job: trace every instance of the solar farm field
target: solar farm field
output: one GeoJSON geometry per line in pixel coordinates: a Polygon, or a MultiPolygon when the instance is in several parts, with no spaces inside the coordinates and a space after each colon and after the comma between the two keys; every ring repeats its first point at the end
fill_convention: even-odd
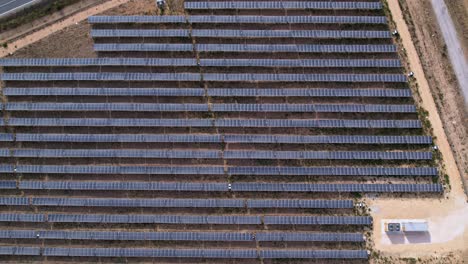
{"type": "Polygon", "coordinates": [[[59,262],[216,263],[277,263],[284,259],[300,263],[369,263],[371,217],[366,208],[360,206],[360,197],[366,194],[395,197],[439,197],[443,191],[432,155],[432,137],[425,136],[380,1],[333,1],[185,1],[185,16],[96,16],[88,18],[98,58],[59,58],[0,59],[2,87],[0,146],[0,262],[59,262]]]}

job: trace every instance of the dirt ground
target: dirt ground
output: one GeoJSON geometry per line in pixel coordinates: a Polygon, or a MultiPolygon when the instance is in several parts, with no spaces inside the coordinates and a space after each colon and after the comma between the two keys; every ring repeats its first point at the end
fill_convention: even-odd
{"type": "Polygon", "coordinates": [[[420,58],[423,69],[430,86],[443,126],[456,160],[459,169],[464,175],[465,183],[468,179],[468,132],[467,124],[468,120],[467,107],[464,101],[447,54],[445,44],[429,1],[407,0],[399,2],[406,4],[402,6],[404,15],[410,15],[406,19],[411,19],[413,23],[409,23],[409,30],[420,58]]]}
{"type": "Polygon", "coordinates": [[[465,57],[468,58],[468,0],[444,0],[447,6],[450,14],[455,25],[456,29],[461,41],[463,47],[465,51],[465,57]]]}
{"type": "MultiPolygon", "coordinates": [[[[370,206],[374,222],[374,235],[375,249],[387,256],[405,257],[442,260],[450,256],[454,258],[448,263],[460,263],[467,256],[468,224],[463,217],[468,213],[468,206],[461,179],[451,149],[449,145],[429,87],[428,79],[424,77],[423,65],[420,61],[402,14],[398,1],[388,1],[389,6],[401,37],[411,68],[417,77],[422,106],[429,111],[429,118],[434,129],[434,134],[437,138],[437,143],[444,158],[446,170],[450,178],[451,188],[444,198],[438,199],[429,198],[407,199],[403,200],[369,197],[365,198],[370,206]],[[394,219],[396,218],[416,219],[420,218],[429,220],[429,225],[435,225],[442,229],[436,234],[424,243],[404,244],[395,243],[390,245],[381,230],[381,219],[394,219]]],[[[417,45],[421,44],[416,41],[417,45]]]]}

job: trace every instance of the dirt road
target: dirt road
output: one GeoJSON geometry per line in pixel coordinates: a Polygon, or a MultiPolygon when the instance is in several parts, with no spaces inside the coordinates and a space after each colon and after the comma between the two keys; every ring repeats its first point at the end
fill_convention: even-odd
{"type": "Polygon", "coordinates": [[[422,101],[422,105],[429,113],[428,117],[433,127],[434,134],[437,138],[436,142],[443,156],[447,172],[450,178],[452,188],[445,198],[438,199],[430,198],[398,199],[368,198],[367,202],[371,207],[374,220],[374,239],[376,249],[390,255],[395,255],[403,257],[415,257],[446,253],[455,251],[462,252],[466,251],[468,238],[468,221],[458,219],[457,215],[467,215],[468,207],[462,184],[461,176],[455,163],[454,157],[446,136],[434,101],[420,61],[401,11],[398,0],[389,0],[388,3],[408,57],[409,63],[416,76],[422,101]],[[427,219],[430,225],[435,225],[439,228],[440,232],[434,236],[430,243],[410,244],[389,244],[381,230],[381,220],[393,218],[415,219],[420,218],[427,219]]]}
{"type": "Polygon", "coordinates": [[[47,36],[52,34],[74,24],[86,19],[90,16],[98,14],[110,9],[118,6],[125,3],[129,2],[131,0],[110,0],[102,4],[95,6],[64,19],[60,21],[35,32],[23,38],[21,38],[11,43],[9,43],[7,48],[0,48],[0,57],[4,57],[15,51],[42,39],[47,36]]]}
{"type": "Polygon", "coordinates": [[[446,6],[444,1],[438,0],[431,0],[432,5],[435,12],[438,23],[441,29],[442,34],[446,44],[450,60],[452,64],[454,71],[457,76],[458,81],[465,98],[465,102],[468,107],[468,64],[464,55],[464,51],[463,50],[454,25],[446,6]]]}

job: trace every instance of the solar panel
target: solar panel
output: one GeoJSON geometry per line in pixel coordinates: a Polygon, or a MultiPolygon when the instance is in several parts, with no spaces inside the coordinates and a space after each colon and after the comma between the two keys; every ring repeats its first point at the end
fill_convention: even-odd
{"type": "MultiPolygon", "coordinates": [[[[188,21],[195,24],[202,23],[210,23],[208,24],[217,23],[232,23],[255,24],[328,24],[386,24],[387,22],[386,17],[382,16],[234,16],[236,15],[230,16],[200,15],[188,16],[188,21]]],[[[148,16],[146,17],[142,17],[142,19],[152,19],[148,16]]],[[[115,17],[111,17],[113,20],[115,17]]],[[[118,24],[120,21],[116,21],[118,24]]]]}
{"type": "MultiPolygon", "coordinates": [[[[193,29],[191,35],[195,37],[205,37],[228,38],[308,38],[327,39],[331,38],[333,39],[350,38],[354,39],[377,38],[391,38],[390,32],[386,31],[350,31],[328,30],[229,30],[221,29],[223,30],[211,29],[193,29]]],[[[130,34],[126,31],[122,33],[120,29],[118,32],[114,31],[110,32],[97,32],[101,34],[93,34],[93,38],[96,35],[100,37],[107,36],[129,36],[127,35],[136,36],[157,36],[161,35],[164,36],[169,35],[169,33],[163,34],[159,31],[153,30],[136,30],[130,34]]]]}
{"type": "MultiPolygon", "coordinates": [[[[221,151],[213,150],[196,151],[190,150],[173,150],[169,149],[163,150],[148,150],[126,149],[15,149],[10,151],[12,152],[11,157],[55,157],[60,158],[60,157],[83,158],[89,157],[104,158],[158,158],[181,159],[197,158],[200,159],[218,159],[222,157],[221,151]]],[[[1,155],[2,148],[0,149],[0,157],[1,155]]]]}
{"type": "Polygon", "coordinates": [[[105,44],[94,44],[94,50],[99,52],[100,51],[165,51],[172,52],[170,51],[185,52],[193,52],[193,44],[164,44],[146,43],[142,43],[136,44],[138,43],[123,44],[107,43],[105,44]]]}
{"type": "MultiPolygon", "coordinates": [[[[39,134],[17,133],[15,140],[19,142],[116,142],[174,142],[219,143],[223,142],[230,143],[273,143],[302,144],[398,144],[432,144],[431,136],[334,136],[325,135],[321,136],[309,136],[246,134],[225,134],[221,135],[211,134],[39,134]]],[[[5,135],[6,141],[10,139],[13,141],[13,134],[0,134],[0,139],[5,135]]]]}
{"type": "Polygon", "coordinates": [[[41,206],[67,206],[90,207],[142,207],[165,208],[173,207],[188,208],[244,208],[245,206],[245,200],[237,199],[123,199],[101,198],[32,198],[32,205],[41,206]]]}
{"type": "Polygon", "coordinates": [[[227,2],[185,2],[184,7],[189,10],[194,9],[256,9],[254,10],[263,9],[315,9],[324,10],[328,9],[331,10],[335,9],[338,10],[345,9],[343,10],[364,9],[373,10],[382,8],[381,2],[315,2],[317,1],[310,2],[304,1],[300,2],[292,1],[259,1],[251,2],[235,1],[233,2],[229,1],[227,2]]]}
{"type": "Polygon", "coordinates": [[[13,134],[5,133],[0,133],[0,142],[11,142],[15,140],[15,136],[13,134]]]}
{"type": "Polygon", "coordinates": [[[0,65],[6,67],[15,66],[13,67],[26,66],[34,67],[55,66],[130,66],[197,66],[197,62],[195,59],[185,58],[43,58],[39,59],[27,58],[13,58],[11,59],[0,59],[0,65]]]}
{"type": "Polygon", "coordinates": [[[261,250],[260,253],[260,257],[266,259],[320,259],[368,259],[368,254],[366,250],[304,250],[261,250]]]}
{"type": "MultiPolygon", "coordinates": [[[[432,140],[430,136],[344,136],[330,136],[326,135],[320,136],[305,136],[283,135],[261,135],[253,134],[249,135],[241,134],[228,134],[223,136],[224,142],[229,143],[276,143],[299,144],[380,144],[432,144],[432,140]]],[[[17,134],[17,141],[20,136],[20,134],[17,134]]]]}
{"type": "Polygon", "coordinates": [[[0,189],[16,189],[16,181],[0,181],[0,189]]]}
{"type": "MultiPolygon", "coordinates": [[[[61,190],[132,190],[155,191],[155,190],[162,191],[227,191],[228,187],[227,183],[201,183],[179,182],[96,182],[86,181],[82,182],[76,181],[21,181],[18,188],[23,190],[32,189],[37,189],[52,190],[56,189],[61,190]]],[[[12,182],[15,184],[13,188],[16,188],[16,182],[12,182]]],[[[6,189],[2,188],[0,183],[0,189],[6,189]]]]}
{"type": "Polygon", "coordinates": [[[37,231],[31,230],[2,230],[0,233],[0,238],[19,239],[33,238],[48,239],[86,240],[125,240],[136,241],[140,240],[147,241],[253,241],[253,234],[249,233],[217,232],[126,232],[110,231],[106,232],[86,231],[49,231],[41,230],[37,231]]]}
{"type": "MultiPolygon", "coordinates": [[[[233,96],[242,97],[338,97],[412,97],[410,89],[334,89],[330,88],[324,89],[254,89],[244,88],[240,89],[232,88],[227,89],[207,89],[207,95],[214,97],[229,97],[233,96]]],[[[3,89],[3,94],[7,96],[52,96],[56,95],[69,96],[196,96],[198,97],[205,96],[204,90],[196,88],[102,88],[49,88],[45,87],[31,88],[25,88],[7,87],[3,89]]]]}
{"type": "Polygon", "coordinates": [[[0,255],[22,256],[39,256],[41,251],[42,250],[38,247],[6,247],[2,246],[1,248],[0,246],[0,255]]]}
{"type": "Polygon", "coordinates": [[[367,216],[264,216],[263,220],[264,224],[269,225],[372,225],[372,218],[367,216]]]}
{"type": "MultiPolygon", "coordinates": [[[[220,166],[198,166],[200,167],[188,166],[108,166],[104,165],[100,166],[78,165],[17,165],[16,172],[21,173],[31,173],[35,174],[40,173],[74,174],[156,174],[154,175],[162,174],[171,175],[175,174],[198,175],[202,174],[219,175],[224,175],[224,168],[220,166]]],[[[0,172],[14,172],[13,167],[10,167],[0,172]]]]}
{"type": "MultiPolygon", "coordinates": [[[[11,165],[0,164],[0,172],[37,173],[79,174],[165,174],[169,175],[174,174],[201,174],[224,175],[224,167],[220,166],[190,167],[186,166],[182,167],[160,166],[96,166],[64,165],[17,165],[15,172],[11,165]]],[[[237,167],[228,167],[227,172],[231,175],[328,175],[345,176],[347,175],[364,176],[434,176],[438,174],[437,169],[432,167],[419,167],[413,168],[391,167],[270,167],[241,166],[237,167]]]]}
{"type": "Polygon", "coordinates": [[[124,23],[128,24],[135,23],[185,23],[187,19],[183,16],[171,16],[166,15],[162,16],[90,16],[87,21],[91,24],[111,24],[124,23]]]}
{"type": "Polygon", "coordinates": [[[93,38],[116,37],[159,37],[157,38],[166,37],[189,37],[189,30],[179,29],[156,30],[152,29],[128,29],[130,30],[120,29],[113,30],[111,29],[91,29],[91,35],[93,38]]]}
{"type": "Polygon", "coordinates": [[[45,222],[46,220],[45,216],[41,214],[0,214],[0,222],[45,222]]]}
{"type": "MultiPolygon", "coordinates": [[[[248,73],[232,74],[206,73],[202,76],[205,81],[238,82],[351,82],[349,83],[358,82],[406,82],[407,80],[405,75],[399,74],[252,74],[248,73]]],[[[153,77],[149,76],[147,77],[153,79],[153,77]]],[[[158,77],[154,77],[155,79],[159,79],[158,77]]],[[[7,76],[8,79],[11,76],[7,76]]]]}
{"type": "Polygon", "coordinates": [[[257,258],[257,250],[244,250],[236,249],[238,250],[218,249],[167,249],[129,248],[43,248],[43,256],[59,256],[92,257],[135,257],[178,258],[253,258],[257,258]]]}
{"type": "Polygon", "coordinates": [[[222,136],[213,134],[34,134],[18,133],[16,136],[16,141],[23,142],[100,142],[184,142],[191,143],[189,142],[206,143],[222,143],[222,136]]]}
{"type": "Polygon", "coordinates": [[[322,175],[345,176],[401,176],[405,175],[410,176],[434,176],[438,174],[436,168],[428,167],[407,168],[397,167],[260,167],[253,167],[228,167],[228,174],[233,175],[322,175]]]}
{"type": "Polygon", "coordinates": [[[432,160],[432,152],[382,152],[360,151],[339,151],[335,152],[315,151],[224,151],[222,156],[226,159],[307,159],[352,160],[432,160]]]}
{"type": "Polygon", "coordinates": [[[413,105],[375,105],[353,104],[215,104],[211,104],[211,110],[207,104],[166,104],[134,103],[7,103],[5,107],[7,111],[118,111],[145,112],[150,111],[173,112],[181,112],[185,111],[196,112],[205,112],[209,111],[220,112],[339,112],[348,112],[353,113],[357,112],[364,113],[415,113],[417,108],[413,105]]]}
{"type": "Polygon", "coordinates": [[[353,208],[353,200],[247,200],[247,208],[324,208],[328,209],[333,208],[353,208]]]}
{"type": "Polygon", "coordinates": [[[368,192],[366,193],[374,192],[378,193],[397,192],[405,193],[428,192],[435,192],[439,193],[443,191],[443,187],[439,184],[319,184],[297,183],[255,183],[240,182],[236,183],[231,183],[231,191],[250,192],[330,192],[334,193],[341,192],[368,192]]]}
{"type": "Polygon", "coordinates": [[[46,96],[56,95],[71,96],[195,96],[199,97],[206,95],[203,89],[195,88],[123,88],[49,88],[45,87],[31,88],[14,88],[4,88],[4,94],[8,96],[24,95],[39,96],[43,95],[46,96]]]}
{"type": "Polygon", "coordinates": [[[25,206],[29,205],[29,198],[21,197],[0,197],[0,205],[5,206],[25,206]]]}
{"type": "Polygon", "coordinates": [[[336,128],[421,128],[421,124],[419,120],[360,120],[316,119],[314,120],[308,119],[219,119],[215,120],[211,119],[125,119],[112,118],[108,119],[102,118],[89,118],[85,119],[75,118],[10,118],[8,124],[11,126],[74,126],[119,127],[305,127],[336,128]]]}
{"type": "Polygon", "coordinates": [[[200,65],[206,67],[286,67],[290,68],[295,67],[306,68],[311,67],[393,67],[401,67],[401,64],[399,60],[393,60],[385,59],[381,60],[365,59],[367,60],[359,59],[303,59],[299,60],[287,59],[200,59],[200,65]]]}
{"type": "Polygon", "coordinates": [[[275,232],[273,233],[267,232],[269,233],[256,233],[255,237],[257,241],[301,241],[308,242],[312,241],[323,242],[365,242],[364,235],[359,233],[303,233],[289,232],[279,233],[275,232]]]}
{"type": "Polygon", "coordinates": [[[255,235],[251,233],[241,233],[199,232],[111,232],[75,231],[76,232],[64,231],[5,231],[0,233],[0,238],[36,238],[37,233],[41,239],[74,239],[97,240],[137,240],[156,241],[160,240],[189,241],[250,241],[254,240],[261,241],[313,241],[336,242],[364,242],[364,236],[359,233],[296,233],[292,232],[284,233],[256,233],[255,235]]]}
{"type": "Polygon", "coordinates": [[[94,215],[82,214],[78,215],[62,214],[48,214],[48,222],[67,222],[90,223],[143,223],[166,224],[240,224],[257,225],[261,224],[261,220],[259,216],[249,216],[227,215],[210,215],[206,216],[200,215],[159,215],[155,214],[151,215],[94,215]]]}
{"type": "MultiPolygon", "coordinates": [[[[281,44],[196,44],[195,46],[197,51],[202,52],[252,52],[256,53],[263,52],[267,52],[310,53],[392,53],[396,52],[396,47],[393,45],[323,45],[301,44],[297,45],[281,44]]],[[[94,44],[94,51],[162,51],[193,52],[193,48],[192,44],[165,44],[143,43],[130,43],[126,44],[110,43],[105,44],[94,44]]]]}
{"type": "Polygon", "coordinates": [[[145,73],[123,72],[104,72],[100,73],[90,72],[77,72],[75,73],[2,73],[1,78],[5,81],[56,81],[60,80],[67,81],[87,81],[85,80],[94,81],[200,81],[201,79],[200,74],[194,73],[145,73]]]}

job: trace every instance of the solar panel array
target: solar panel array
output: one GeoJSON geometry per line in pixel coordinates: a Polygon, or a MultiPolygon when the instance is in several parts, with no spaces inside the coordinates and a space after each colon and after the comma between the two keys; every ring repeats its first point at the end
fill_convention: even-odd
{"type": "Polygon", "coordinates": [[[296,9],[300,10],[307,9],[323,9],[338,10],[342,9],[351,10],[360,9],[358,10],[366,9],[373,10],[382,8],[381,2],[320,2],[312,1],[314,2],[298,1],[260,1],[248,2],[236,1],[232,2],[228,1],[220,2],[215,2],[187,1],[184,7],[189,10],[196,9],[255,9],[259,10],[264,9],[296,9]]]}
{"type": "Polygon", "coordinates": [[[352,104],[281,104],[183,104],[153,104],[119,103],[8,103],[3,107],[8,111],[130,111],[171,112],[189,111],[192,112],[205,112],[209,111],[218,112],[330,112],[373,113],[416,113],[416,107],[412,105],[380,105],[374,104],[370,105],[352,104]]]}
{"type": "Polygon", "coordinates": [[[179,263],[183,257],[193,262],[215,261],[237,263],[249,259],[263,263],[273,259],[368,259],[365,233],[373,224],[372,217],[357,212],[365,210],[357,193],[397,193],[401,200],[410,195],[438,196],[444,187],[437,182],[439,171],[432,165],[433,141],[425,135],[405,77],[380,1],[330,1],[188,1],[184,16],[98,16],[89,18],[96,58],[0,59],[3,99],[0,138],[0,227],[0,262],[88,261],[115,262],[115,257],[140,262],[162,262],[156,258],[169,258],[179,263]]]}
{"type": "MultiPolygon", "coordinates": [[[[3,89],[3,94],[7,96],[49,96],[53,95],[60,96],[174,96],[201,97],[205,95],[205,90],[197,88],[180,89],[174,88],[134,88],[130,89],[126,88],[47,88],[43,87],[37,88],[21,88],[7,87],[3,89]]],[[[411,97],[411,90],[400,90],[364,89],[286,89],[237,89],[233,88],[231,89],[207,89],[207,95],[213,97],[229,97],[233,96],[240,97],[397,97],[406,98],[411,97]]]]}
{"type": "Polygon", "coordinates": [[[366,226],[372,224],[372,217],[356,216],[282,216],[267,215],[262,217],[258,216],[220,215],[200,216],[202,215],[149,215],[135,214],[129,215],[121,214],[117,215],[107,214],[60,214],[50,213],[46,215],[36,214],[0,214],[0,222],[8,222],[12,221],[27,222],[76,223],[119,223],[130,224],[134,223],[169,224],[177,224],[234,225],[259,225],[263,224],[274,225],[283,225],[287,224],[300,225],[347,225],[366,226]]]}
{"type": "MultiPolygon", "coordinates": [[[[279,53],[277,52],[286,53],[393,53],[397,51],[395,45],[324,45],[302,44],[295,45],[285,44],[201,44],[196,44],[195,49],[200,52],[229,52],[252,53],[279,53]]],[[[167,44],[145,43],[133,43],[129,44],[125,43],[120,44],[114,43],[105,43],[103,44],[94,44],[94,49],[97,51],[111,51],[115,52],[122,51],[157,51],[180,52],[193,52],[193,48],[192,44],[167,44]]]]}
{"type": "Polygon", "coordinates": [[[364,242],[364,237],[358,233],[298,233],[294,232],[280,233],[247,233],[219,232],[120,232],[116,231],[112,232],[80,231],[61,231],[29,230],[5,230],[0,232],[0,238],[5,239],[53,239],[76,240],[120,240],[137,241],[141,240],[150,241],[243,241],[314,241],[337,242],[364,242]]]}
{"type": "MultiPolygon", "coordinates": [[[[34,174],[45,173],[68,174],[162,174],[175,175],[179,174],[198,175],[204,174],[211,175],[221,175],[225,173],[224,167],[218,166],[211,166],[207,167],[197,166],[105,166],[107,165],[95,166],[67,165],[14,165],[0,164],[0,172],[11,173],[30,173],[34,174]]],[[[403,167],[291,167],[245,166],[240,166],[236,167],[227,167],[227,173],[231,175],[307,175],[354,176],[436,176],[438,173],[436,168],[428,167],[405,168],[403,167]]]]}
{"type": "Polygon", "coordinates": [[[260,135],[226,134],[222,135],[198,134],[106,134],[30,134],[24,133],[10,134],[0,133],[0,141],[14,142],[12,141],[24,142],[118,142],[184,142],[201,143],[205,142],[216,143],[276,143],[299,144],[395,144],[432,144],[432,139],[428,136],[329,136],[304,136],[282,135],[260,135]]]}
{"type": "MultiPolygon", "coordinates": [[[[233,82],[231,81],[254,82],[350,82],[406,82],[406,76],[399,74],[228,74],[208,73],[203,75],[204,81],[233,82]]],[[[150,73],[92,73],[88,72],[86,73],[2,73],[1,78],[6,81],[201,81],[201,75],[194,73],[160,73],[156,74],[150,73]]]]}
{"type": "Polygon", "coordinates": [[[176,182],[153,183],[141,182],[90,182],[64,181],[60,182],[54,181],[21,181],[18,183],[15,181],[0,181],[0,189],[20,189],[24,190],[33,189],[56,190],[116,190],[175,191],[225,191],[268,192],[383,192],[415,192],[442,192],[441,186],[437,184],[308,184],[302,183],[298,184],[292,183],[252,183],[242,182],[229,184],[227,183],[198,183],[176,182]]]}
{"type": "Polygon", "coordinates": [[[292,127],[313,128],[409,128],[421,128],[421,124],[419,120],[338,120],[334,119],[328,120],[316,120],[294,119],[287,120],[281,119],[122,119],[112,118],[108,119],[102,118],[85,119],[75,118],[8,118],[8,125],[15,127],[27,126],[62,127],[163,127],[251,127],[265,127],[269,128],[273,127],[294,128],[292,127]]]}
{"type": "Polygon", "coordinates": [[[281,159],[312,159],[335,160],[432,160],[432,152],[391,152],[347,151],[335,152],[313,151],[222,151],[205,151],[183,150],[173,150],[169,149],[163,150],[134,150],[124,149],[116,150],[94,149],[4,149],[0,149],[0,157],[13,157],[64,158],[84,158],[88,157],[103,158],[156,158],[179,159],[281,159]]]}
{"type": "Polygon", "coordinates": [[[56,256],[79,257],[126,257],[175,258],[196,258],[241,259],[252,259],[263,258],[268,259],[272,258],[293,259],[307,258],[326,259],[367,259],[367,251],[361,250],[318,250],[296,251],[274,250],[243,250],[236,249],[232,250],[210,249],[200,249],[196,250],[184,249],[159,249],[135,248],[131,249],[125,248],[50,248],[46,247],[42,248],[36,247],[0,247],[0,255],[39,256],[56,256]]]}
{"type": "MultiPolygon", "coordinates": [[[[299,60],[285,59],[280,59],[276,60],[272,59],[200,59],[199,65],[209,67],[386,67],[390,68],[402,66],[399,60],[387,59],[378,60],[364,59],[303,59],[299,60]]],[[[54,66],[197,66],[197,60],[188,58],[73,58],[61,59],[52,58],[50,59],[0,59],[0,65],[4,66],[13,67],[29,66],[33,67],[54,66]]]]}
{"type": "Polygon", "coordinates": [[[243,23],[266,24],[307,24],[312,23],[337,24],[386,24],[387,20],[385,16],[224,16],[220,15],[216,16],[212,15],[192,15],[187,18],[183,16],[92,16],[88,18],[88,22],[92,24],[126,24],[135,23],[148,24],[171,23],[184,23],[188,22],[193,24],[206,23],[210,24],[215,23],[243,23]]]}

